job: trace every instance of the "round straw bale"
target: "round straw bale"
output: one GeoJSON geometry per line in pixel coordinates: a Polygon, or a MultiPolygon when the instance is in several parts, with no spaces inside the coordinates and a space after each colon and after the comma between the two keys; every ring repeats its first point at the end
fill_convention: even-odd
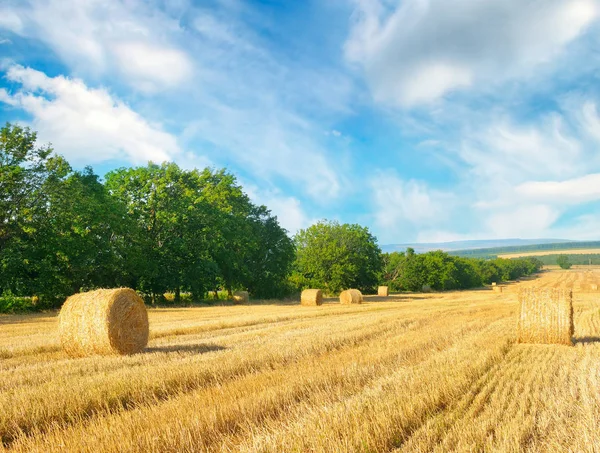
{"type": "Polygon", "coordinates": [[[378,289],[378,296],[387,297],[389,296],[389,290],[388,286],[379,286],[378,289]]]}
{"type": "Polygon", "coordinates": [[[340,304],[361,304],[363,300],[362,293],[358,290],[354,289],[351,289],[340,292],[340,304]]]}
{"type": "Polygon", "coordinates": [[[62,346],[69,355],[77,357],[98,354],[104,355],[117,354],[134,354],[144,349],[148,342],[149,332],[148,315],[143,301],[134,290],[126,288],[103,289],[71,295],[62,306],[59,317],[59,335],[62,346]]]}
{"type": "Polygon", "coordinates": [[[323,301],[322,291],[319,289],[307,289],[301,292],[301,305],[310,306],[315,306],[322,305],[323,301]]]}
{"type": "Polygon", "coordinates": [[[234,303],[239,304],[245,304],[249,303],[249,293],[246,291],[236,291],[233,295],[233,299],[234,303]]]}

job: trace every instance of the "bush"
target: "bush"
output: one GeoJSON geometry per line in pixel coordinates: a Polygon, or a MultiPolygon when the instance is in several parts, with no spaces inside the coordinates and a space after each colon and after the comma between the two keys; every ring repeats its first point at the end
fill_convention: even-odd
{"type": "Polygon", "coordinates": [[[0,313],[11,313],[27,311],[34,311],[40,308],[34,302],[33,298],[29,297],[19,297],[12,295],[5,295],[0,297],[0,313]]]}

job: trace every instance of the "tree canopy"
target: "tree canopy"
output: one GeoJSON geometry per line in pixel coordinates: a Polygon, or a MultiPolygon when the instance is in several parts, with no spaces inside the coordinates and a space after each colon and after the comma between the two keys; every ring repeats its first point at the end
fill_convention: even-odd
{"type": "Polygon", "coordinates": [[[297,251],[296,260],[294,264],[294,273],[292,278],[299,288],[323,288],[327,293],[334,294],[346,288],[354,288],[364,291],[372,291],[379,281],[383,262],[376,238],[369,232],[368,228],[355,224],[341,224],[337,222],[321,221],[304,230],[300,230],[294,238],[297,251]]]}
{"type": "Polygon", "coordinates": [[[107,173],[105,183],[88,167],[81,171],[75,171],[49,147],[35,147],[36,134],[28,129],[8,124],[0,132],[0,295],[40,296],[50,305],[79,290],[97,287],[130,286],[152,296],[154,300],[167,291],[173,291],[177,300],[182,291],[190,292],[195,299],[204,298],[209,291],[247,289],[255,297],[273,297],[289,292],[288,275],[295,255],[293,241],[266,207],[253,204],[232,175],[225,170],[184,170],[173,163],[153,164],[132,168],[121,168],[107,173]]]}

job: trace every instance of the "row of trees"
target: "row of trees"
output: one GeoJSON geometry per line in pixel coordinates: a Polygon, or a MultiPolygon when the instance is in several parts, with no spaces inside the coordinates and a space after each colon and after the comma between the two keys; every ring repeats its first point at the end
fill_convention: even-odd
{"type": "Polygon", "coordinates": [[[453,256],[441,251],[434,251],[421,254],[417,254],[410,248],[405,252],[396,252],[384,255],[384,274],[383,279],[392,290],[420,291],[424,286],[436,290],[442,290],[465,289],[477,287],[490,283],[516,279],[531,274],[540,270],[543,264],[535,258],[503,259],[486,260],[453,256]]]}
{"type": "Polygon", "coordinates": [[[289,291],[287,278],[295,255],[293,242],[266,207],[253,204],[232,175],[223,170],[184,170],[172,163],[114,170],[108,174],[103,184],[89,167],[82,172],[74,171],[62,157],[55,155],[50,147],[36,147],[36,134],[22,127],[7,125],[0,130],[0,293],[29,296],[36,295],[48,302],[59,301],[78,290],[99,287],[130,286],[156,298],[170,290],[178,299],[182,291],[190,292],[194,298],[203,298],[208,291],[246,289],[260,297],[277,297],[289,291]]]}
{"type": "Polygon", "coordinates": [[[36,147],[36,134],[25,127],[7,125],[0,130],[0,296],[38,296],[46,305],[60,303],[65,297],[78,291],[101,287],[129,286],[143,292],[155,301],[171,291],[177,301],[185,291],[196,301],[220,290],[248,289],[254,297],[280,297],[308,287],[322,288],[331,295],[349,287],[371,292],[384,281],[394,290],[419,291],[425,286],[438,290],[476,287],[486,283],[517,278],[540,269],[536,260],[500,260],[488,261],[453,257],[440,251],[417,255],[410,249],[405,253],[382,254],[376,239],[365,226],[323,221],[297,233],[292,240],[266,207],[253,204],[232,175],[223,170],[185,170],[171,163],[113,170],[101,181],[91,168],[76,171],[49,147],[36,147]]]}

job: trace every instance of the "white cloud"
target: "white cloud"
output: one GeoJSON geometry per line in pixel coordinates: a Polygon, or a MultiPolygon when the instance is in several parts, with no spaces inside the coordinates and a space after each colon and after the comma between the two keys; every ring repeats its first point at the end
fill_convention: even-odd
{"type": "Polygon", "coordinates": [[[406,181],[400,178],[393,172],[380,172],[369,181],[372,191],[375,222],[382,233],[380,236],[393,241],[395,237],[412,230],[428,229],[443,224],[452,208],[454,201],[453,196],[431,188],[424,182],[412,180],[406,181]]]}
{"type": "Polygon", "coordinates": [[[296,234],[298,230],[306,228],[317,221],[317,219],[309,217],[306,213],[299,198],[283,194],[278,190],[262,189],[251,183],[244,182],[243,185],[245,191],[254,203],[264,205],[272,212],[272,214],[277,216],[279,224],[288,231],[290,235],[296,234]]]}
{"type": "Polygon", "coordinates": [[[529,178],[546,177],[556,177],[575,174],[585,168],[582,162],[583,152],[580,141],[565,133],[562,116],[556,114],[549,116],[538,123],[517,125],[505,118],[495,119],[486,127],[478,126],[482,129],[474,132],[466,131],[459,154],[475,175],[489,181],[517,183],[529,178]]]}
{"type": "Polygon", "coordinates": [[[560,203],[577,204],[596,200],[600,200],[600,173],[595,173],[568,180],[560,181],[536,181],[526,182],[520,185],[516,189],[517,193],[529,199],[543,201],[551,203],[560,203]]]}
{"type": "Polygon", "coordinates": [[[345,47],[346,57],[363,68],[374,97],[377,102],[407,107],[434,101],[453,91],[475,86],[484,86],[527,74],[540,64],[550,61],[563,50],[564,46],[580,35],[598,16],[599,10],[597,0],[549,0],[542,3],[517,0],[463,0],[458,3],[445,0],[410,0],[391,2],[358,0],[351,33],[345,47]]]}
{"type": "Polygon", "coordinates": [[[174,87],[192,73],[192,63],[186,53],[176,47],[176,37],[182,34],[177,21],[167,16],[147,3],[139,0],[126,1],[120,0],[106,2],[99,0],[29,0],[13,2],[9,15],[3,16],[0,12],[0,28],[8,29],[22,36],[38,39],[48,45],[66,63],[79,74],[104,75],[118,73],[128,76],[129,83],[134,87],[140,86],[144,90],[174,87]]]}
{"type": "Polygon", "coordinates": [[[19,16],[13,11],[7,7],[2,7],[4,8],[0,8],[0,28],[8,30],[14,33],[21,33],[23,26],[23,24],[19,16]]]}
{"type": "Polygon", "coordinates": [[[513,208],[509,207],[505,209],[495,210],[487,217],[486,222],[487,229],[494,238],[535,238],[539,237],[540,233],[545,232],[553,225],[560,216],[560,212],[556,209],[550,206],[539,204],[521,205],[513,208]]]}
{"type": "Polygon", "coordinates": [[[160,87],[171,87],[175,86],[188,78],[193,71],[186,55],[178,50],[155,46],[142,42],[129,42],[115,45],[115,52],[119,65],[120,71],[139,83],[139,87],[145,90],[152,91],[160,87]]]}
{"type": "Polygon", "coordinates": [[[106,90],[89,88],[80,80],[59,76],[51,78],[36,70],[13,65],[6,74],[7,79],[22,86],[13,95],[5,91],[0,92],[0,101],[22,109],[33,117],[32,124],[42,142],[51,142],[59,153],[65,155],[69,161],[79,164],[97,163],[113,159],[126,160],[134,164],[145,164],[149,159],[158,162],[172,160],[182,154],[176,139],[157,125],[151,124],[125,104],[112,96],[106,90]]]}
{"type": "Polygon", "coordinates": [[[211,112],[203,121],[197,121],[189,127],[187,134],[199,137],[220,149],[227,150],[228,154],[236,159],[236,165],[246,167],[256,178],[268,180],[274,177],[284,179],[286,183],[293,184],[318,201],[324,201],[338,197],[342,189],[342,179],[336,173],[336,169],[329,161],[324,150],[314,137],[319,136],[310,123],[304,123],[301,119],[278,108],[274,109],[272,113],[265,113],[255,109],[235,109],[216,104],[211,112]]]}

